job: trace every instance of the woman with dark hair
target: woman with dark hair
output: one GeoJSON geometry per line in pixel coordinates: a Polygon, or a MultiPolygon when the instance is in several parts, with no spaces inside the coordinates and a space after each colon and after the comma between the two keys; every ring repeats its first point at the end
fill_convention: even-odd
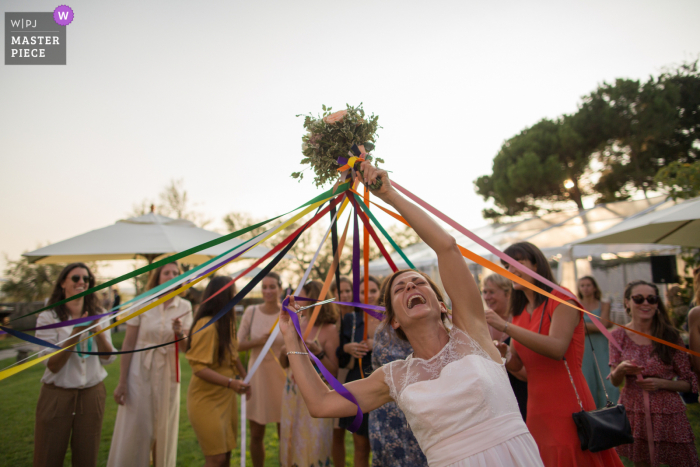
{"type": "MultiPolygon", "coordinates": [[[[439,288],[425,274],[411,270],[397,271],[389,277],[384,302],[386,309],[384,324],[392,327],[400,339],[407,339],[414,351],[407,359],[388,362],[366,378],[345,385],[354,396],[362,412],[367,413],[393,400],[403,411],[431,466],[476,467],[497,466],[504,467],[542,465],[536,445],[523,421],[509,383],[502,359],[489,334],[479,290],[453,237],[446,232],[425,212],[401,196],[391,185],[387,172],[363,161],[364,182],[367,187],[381,179],[382,185],[372,193],[397,210],[436,253],[442,282],[452,301],[453,326],[447,327],[447,308],[439,288]]],[[[357,406],[334,391],[329,390],[316,373],[285,310],[280,314],[280,324],[297,382],[311,415],[315,417],[350,417],[356,414],[357,406]]],[[[292,309],[300,306],[290,299],[292,309]]]]}
{"type": "MultiPolygon", "coordinates": [[[[408,465],[419,467],[428,465],[426,457],[421,450],[417,440],[410,428],[403,412],[394,401],[385,404],[369,413],[369,435],[372,454],[372,467],[401,467],[408,465]]],[[[412,354],[413,350],[409,342],[399,338],[391,326],[379,325],[374,334],[372,353],[372,367],[375,372],[384,365],[397,360],[404,360],[412,354]]],[[[378,292],[379,303],[370,301],[371,304],[383,305],[383,300],[389,280],[384,281],[378,292]]]]}
{"type": "MultiPolygon", "coordinates": [[[[119,382],[114,392],[114,398],[118,405],[114,431],[107,466],[118,467],[126,465],[147,466],[152,458],[155,467],[170,467],[176,465],[180,402],[179,359],[174,345],[170,345],[134,353],[126,353],[121,356],[119,382]]],[[[192,324],[191,303],[177,296],[127,321],[126,331],[122,351],[128,351],[156,346],[184,337],[184,331],[189,330],[192,324]]],[[[181,271],[178,262],[171,262],[151,271],[146,289],[150,290],[180,275],[181,271]]]]}
{"type": "MultiPolygon", "coordinates": [[[[619,390],[609,380],[606,364],[609,360],[608,342],[606,337],[601,333],[588,314],[584,314],[585,331],[588,335],[585,340],[585,349],[582,362],[582,371],[596,403],[598,409],[606,407],[607,402],[606,391],[611,402],[616,402],[619,398],[619,390]]],[[[578,296],[584,308],[598,317],[602,319],[602,324],[608,328],[613,326],[610,323],[610,301],[602,301],[602,293],[595,279],[591,276],[584,276],[578,280],[578,296]]]]}
{"type": "MultiPolygon", "coordinates": [[[[280,464],[285,467],[300,466],[324,466],[331,465],[333,433],[333,419],[311,418],[296,383],[293,372],[289,369],[282,401],[281,431],[280,438],[280,464]]],[[[334,376],[337,372],[337,360],[335,353],[339,340],[336,326],[337,312],[332,302],[322,305],[307,342],[309,349],[334,376]]],[[[319,298],[323,285],[320,281],[312,281],[303,286],[300,296],[313,299],[319,298]]],[[[300,320],[301,330],[305,331],[315,307],[303,310],[300,320]]],[[[284,368],[289,368],[289,361],[286,353],[286,349],[283,345],[279,355],[280,362],[284,368]]]]}
{"type": "MultiPolygon", "coordinates": [[[[572,416],[574,412],[595,410],[596,406],[581,370],[581,365],[584,348],[584,323],[581,312],[557,301],[549,299],[516,282],[513,286],[509,307],[513,320],[509,323],[492,311],[486,310],[486,320],[493,328],[512,337],[506,368],[510,371],[519,371],[523,366],[527,369],[528,385],[527,425],[537,443],[545,466],[623,466],[614,449],[593,453],[587,450],[583,451],[572,416]],[[582,408],[576,395],[580,396],[582,408]]],[[[551,282],[555,282],[548,261],[537,247],[526,241],[509,246],[504,253],[551,282]]],[[[517,276],[569,303],[581,307],[577,300],[557,291],[504,262],[504,267],[517,276]]]]}
{"type": "MultiPolygon", "coordinates": [[[[690,360],[687,354],[618,327],[612,334],[622,348],[622,353],[610,343],[611,382],[618,387],[625,382],[620,403],[625,406],[634,437],[634,443],[617,447],[618,453],[632,460],[636,466],[645,466],[667,464],[673,467],[696,467],[700,465],[694,443],[693,431],[685,413],[685,406],[677,392],[698,392],[697,378],[691,369],[690,360]],[[643,390],[649,392],[649,398],[653,431],[655,459],[650,459],[643,399],[643,390]],[[638,373],[645,378],[641,381],[636,380],[638,373]]],[[[678,331],[673,327],[663,302],[660,298],[656,285],[641,280],[628,283],[624,293],[624,305],[632,320],[625,326],[638,331],[676,344],[683,345],[678,331]]]]}
{"type": "MultiPolygon", "coordinates": [[[[372,371],[372,350],[374,335],[379,321],[370,316],[367,324],[368,330],[367,339],[364,338],[365,314],[361,309],[355,308],[352,312],[347,314],[343,317],[340,338],[340,345],[337,349],[337,355],[340,366],[350,369],[344,382],[347,383],[367,377],[372,371]]],[[[368,417],[364,417],[362,424],[355,434],[353,432],[354,454],[354,465],[360,467],[369,466],[370,449],[368,417]]],[[[368,276],[368,290],[369,304],[376,304],[378,299],[380,283],[374,276],[368,276]]],[[[339,427],[347,430],[354,420],[354,416],[341,418],[339,422],[339,427]]],[[[360,299],[364,300],[364,278],[361,278],[360,299]]],[[[348,300],[342,300],[351,302],[353,297],[348,300]]]]}
{"type": "MultiPolygon", "coordinates": [[[[266,424],[275,423],[279,434],[281,415],[281,402],[286,378],[284,370],[280,366],[275,357],[284,343],[282,337],[278,335],[250,382],[251,387],[255,389],[254,397],[247,399],[246,414],[250,428],[250,447],[251,459],[254,467],[262,467],[264,463],[265,451],[263,442],[266,424]]],[[[239,351],[251,350],[248,366],[249,371],[259,355],[278,319],[282,286],[280,276],[274,272],[269,272],[262,282],[263,303],[247,307],[242,317],[238,333],[238,345],[239,351]]]]}
{"type": "Polygon", "coordinates": [[[236,446],[237,424],[237,407],[235,394],[250,393],[250,387],[237,378],[245,378],[246,372],[238,357],[238,344],[236,336],[235,314],[232,309],[212,325],[202,329],[235,295],[235,285],[228,286],[231,279],[223,276],[216,276],[211,279],[205,290],[202,302],[223,288],[226,289],[199,307],[190,330],[186,356],[193,372],[187,395],[187,413],[205,458],[205,467],[225,467],[230,465],[231,450],[236,446]]]}
{"type": "MultiPolygon", "coordinates": [[[[104,332],[81,343],[67,351],[63,351],[43,361],[46,369],[42,378],[42,386],[36,410],[34,441],[34,466],[63,466],[65,455],[70,441],[73,466],[95,466],[97,462],[106,395],[103,381],[107,376],[104,366],[115,360],[116,356],[105,356],[87,355],[79,352],[114,352],[110,332],[104,332]]],[[[95,277],[84,263],[72,263],[65,267],[59,275],[48,303],[53,304],[95,287],[95,277]]],[[[100,314],[101,310],[93,293],[38,314],[36,326],[40,327],[78,318],[100,314]]],[[[75,344],[88,335],[77,336],[94,322],[79,325],[37,330],[36,337],[65,348],[75,344]]],[[[109,324],[109,320],[103,317],[98,326],[89,331],[93,334],[109,324]]],[[[53,353],[53,349],[47,349],[42,353],[53,353]]]]}
{"type": "MultiPolygon", "coordinates": [[[[332,295],[342,302],[352,302],[353,298],[353,283],[349,277],[341,275],[339,280],[340,284],[340,290],[335,281],[332,282],[330,290],[332,295]]],[[[341,320],[345,315],[354,311],[353,307],[342,305],[337,306],[339,313],[338,319],[341,320]]]]}

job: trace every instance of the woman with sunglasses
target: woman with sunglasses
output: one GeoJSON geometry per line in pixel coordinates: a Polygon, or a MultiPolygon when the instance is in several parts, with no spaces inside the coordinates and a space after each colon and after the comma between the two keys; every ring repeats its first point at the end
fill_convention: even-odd
{"type": "MultiPolygon", "coordinates": [[[[507,358],[506,368],[511,372],[517,372],[524,366],[527,372],[528,386],[527,425],[538,446],[545,467],[563,466],[598,467],[623,466],[614,448],[594,453],[582,449],[572,414],[576,412],[596,410],[596,406],[581,369],[584,347],[584,322],[581,311],[537,293],[518,282],[514,282],[509,304],[509,313],[513,318],[511,324],[492,310],[485,311],[487,321],[490,326],[512,338],[508,355],[505,344],[499,344],[499,348],[507,358]],[[577,393],[582,401],[579,405],[577,393]]],[[[539,248],[529,242],[519,242],[508,247],[504,253],[551,282],[555,282],[549,263],[539,248]]],[[[504,267],[525,281],[546,291],[566,302],[582,308],[581,304],[575,299],[551,288],[532,277],[506,263],[504,267]]]]}
{"type": "MultiPolygon", "coordinates": [[[[68,351],[63,351],[42,362],[47,367],[41,380],[43,384],[37,405],[35,428],[34,466],[62,466],[70,441],[72,461],[74,466],[96,466],[106,395],[103,381],[107,376],[104,366],[115,360],[116,356],[98,356],[82,352],[114,352],[110,331],[104,332],[83,342],[78,341],[108,325],[108,318],[103,318],[96,327],[85,333],[86,327],[93,325],[91,321],[72,326],[36,330],[36,337],[64,348],[79,343],[68,351]]],[[[59,275],[48,303],[54,304],[85,291],[95,286],[95,278],[84,263],[72,263],[64,268],[59,275]]],[[[96,295],[90,294],[38,314],[37,327],[99,314],[103,312],[97,303],[96,295]]],[[[54,349],[48,349],[43,353],[53,353],[54,349]]]]}
{"type": "MultiPolygon", "coordinates": [[[[700,466],[694,443],[694,435],[685,412],[685,406],[677,392],[698,392],[697,379],[690,366],[690,360],[687,354],[619,327],[612,334],[622,348],[622,353],[614,345],[610,345],[611,382],[618,387],[625,382],[620,403],[625,406],[634,437],[634,443],[616,447],[618,453],[632,460],[636,466],[643,466],[667,464],[673,467],[700,466]],[[655,459],[650,459],[643,399],[643,391],[648,391],[653,426],[655,459]],[[639,382],[635,376],[640,374],[645,378],[639,382]]],[[[683,346],[679,333],[673,326],[655,285],[641,280],[627,284],[624,295],[624,305],[632,320],[625,326],[635,330],[683,346]]]]}
{"type": "MultiPolygon", "coordinates": [[[[118,406],[114,430],[107,467],[136,466],[148,466],[151,458],[155,467],[175,466],[176,462],[180,404],[179,357],[173,344],[134,353],[126,353],[121,356],[119,382],[114,392],[114,399],[118,406]]],[[[190,329],[193,320],[191,303],[175,295],[175,297],[127,321],[126,331],[122,351],[149,348],[185,337],[185,331],[190,329]]],[[[145,289],[150,290],[182,274],[178,262],[171,262],[152,271],[145,289]]],[[[183,341],[178,347],[183,350],[185,346],[183,341]]]]}

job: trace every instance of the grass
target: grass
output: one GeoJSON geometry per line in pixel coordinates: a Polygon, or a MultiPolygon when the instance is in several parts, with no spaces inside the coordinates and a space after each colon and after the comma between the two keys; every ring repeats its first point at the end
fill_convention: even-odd
{"type": "MultiPolygon", "coordinates": [[[[38,364],[0,383],[0,437],[3,446],[0,467],[32,465],[33,439],[35,410],[41,385],[40,381],[45,368],[43,364],[38,364]]],[[[186,392],[192,375],[190,366],[181,355],[182,376],[177,466],[203,465],[204,460],[195,435],[187,417],[186,404],[186,392]]],[[[105,381],[107,396],[98,461],[98,466],[106,466],[117,410],[117,406],[111,396],[118,382],[119,374],[119,365],[118,360],[106,367],[108,376],[105,381]]],[[[265,436],[266,466],[278,466],[279,440],[274,425],[268,425],[265,436]]],[[[696,447],[700,453],[700,404],[694,404],[687,407],[687,414],[695,435],[696,447]]],[[[353,466],[353,455],[352,436],[346,435],[346,465],[353,466]]],[[[112,336],[115,347],[120,348],[125,333],[119,332],[112,336]]],[[[236,448],[232,454],[232,467],[240,464],[240,449],[236,448]]],[[[14,359],[0,361],[0,370],[14,363],[14,359]]],[[[63,465],[70,466],[70,449],[63,465]]],[[[623,464],[630,467],[634,464],[623,457],[623,464]]],[[[248,455],[247,466],[253,466],[248,455]]]]}
{"type": "MultiPolygon", "coordinates": [[[[16,337],[8,335],[4,335],[4,336],[0,341],[0,350],[5,350],[10,349],[17,345],[22,344],[26,344],[26,341],[20,339],[16,337]]],[[[33,335],[33,332],[28,333],[33,335]]]]}
{"type": "MultiPolygon", "coordinates": [[[[2,451],[0,458],[0,467],[32,465],[35,410],[41,386],[40,380],[46,367],[42,364],[38,364],[5,380],[0,383],[0,436],[2,451]]],[[[186,393],[192,375],[190,366],[181,355],[181,396],[178,445],[177,466],[188,467],[204,464],[204,459],[193,430],[188,420],[186,406],[186,393]]],[[[97,466],[106,466],[118,406],[111,396],[118,382],[120,369],[118,360],[105,367],[109,376],[104,380],[107,396],[97,466]]],[[[266,459],[265,466],[278,466],[279,439],[274,425],[267,425],[265,440],[266,459]]],[[[346,438],[346,464],[351,467],[353,453],[352,438],[349,434],[346,438]]],[[[240,449],[236,448],[232,454],[232,466],[240,466],[240,449]]],[[[122,331],[112,336],[115,346],[120,348],[124,335],[122,331]]],[[[0,361],[0,369],[4,369],[15,362],[14,358],[0,361]]],[[[70,466],[70,448],[63,466],[70,466]]],[[[252,466],[249,454],[246,465],[252,466]]]]}

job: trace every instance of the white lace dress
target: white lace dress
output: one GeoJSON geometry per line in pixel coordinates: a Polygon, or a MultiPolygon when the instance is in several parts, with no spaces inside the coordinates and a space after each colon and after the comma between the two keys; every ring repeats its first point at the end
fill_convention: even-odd
{"type": "Polygon", "coordinates": [[[450,333],[450,341],[439,353],[428,361],[410,356],[405,360],[391,362],[382,367],[392,397],[403,411],[431,467],[475,467],[543,466],[538,448],[522,419],[504,365],[496,363],[468,334],[454,327],[450,333]]]}

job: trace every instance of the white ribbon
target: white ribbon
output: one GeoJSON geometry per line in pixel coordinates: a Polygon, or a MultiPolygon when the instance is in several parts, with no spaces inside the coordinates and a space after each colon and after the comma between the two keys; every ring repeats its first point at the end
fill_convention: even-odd
{"type": "MultiPolygon", "coordinates": [[[[244,383],[248,384],[266,356],[280,331],[279,321],[275,326],[259,355],[244,380],[244,383]]],[[[294,295],[298,295],[309,278],[311,271],[320,253],[322,247],[339,215],[340,209],[333,218],[316,252],[296,290],[294,295]]],[[[244,394],[241,398],[241,467],[245,467],[246,463],[246,406],[245,408],[246,398],[244,394]]]]}

